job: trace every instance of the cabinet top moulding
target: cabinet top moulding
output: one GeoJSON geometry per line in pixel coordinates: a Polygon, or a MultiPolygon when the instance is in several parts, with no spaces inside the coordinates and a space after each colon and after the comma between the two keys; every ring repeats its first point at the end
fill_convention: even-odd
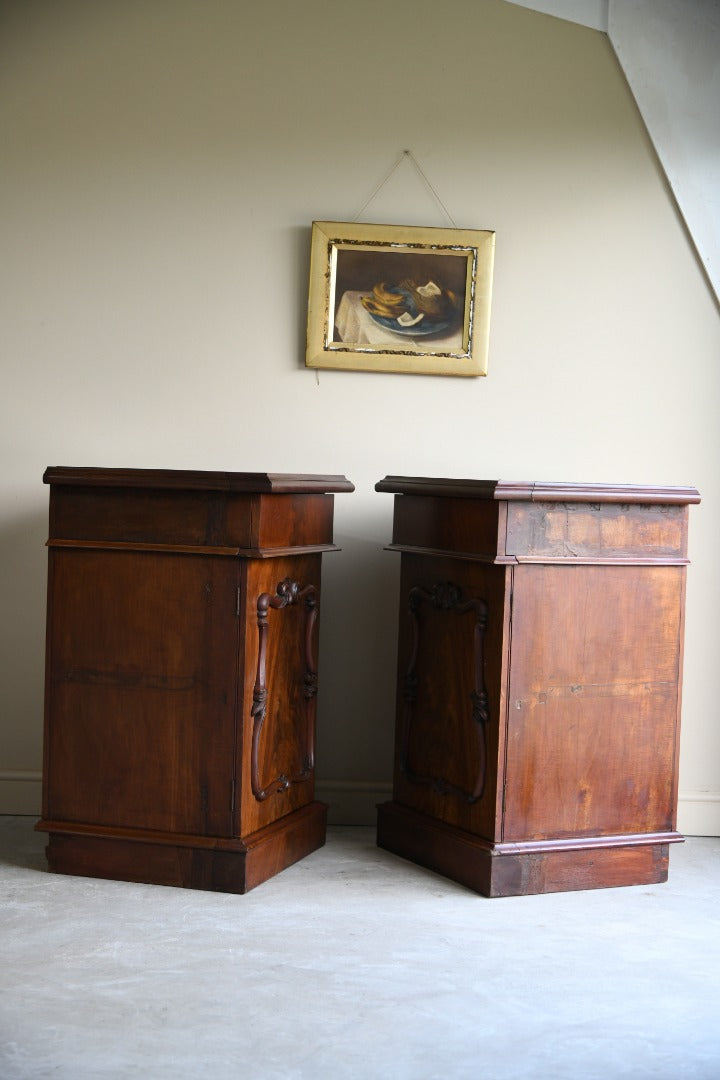
{"type": "Polygon", "coordinates": [[[652,503],[686,505],[700,503],[700,494],[694,487],[680,486],[675,487],[586,483],[566,483],[412,477],[389,475],[375,485],[375,491],[407,495],[417,495],[504,501],[614,503],[627,504],[636,503],[645,504],[652,503]]]}
{"type": "Polygon", "coordinates": [[[228,473],[174,470],[48,467],[43,478],[50,488],[49,547],[93,547],[253,558],[277,557],[302,550],[307,553],[337,550],[333,542],[334,494],[352,492],[355,486],[343,476],[261,473],[228,473]]]}
{"type": "Polygon", "coordinates": [[[42,480],[48,485],[144,488],[158,490],[188,490],[219,491],[233,493],[265,493],[276,494],[353,492],[355,485],[344,476],[337,474],[302,474],[255,472],[229,472],[186,470],[71,467],[47,467],[42,480]]]}

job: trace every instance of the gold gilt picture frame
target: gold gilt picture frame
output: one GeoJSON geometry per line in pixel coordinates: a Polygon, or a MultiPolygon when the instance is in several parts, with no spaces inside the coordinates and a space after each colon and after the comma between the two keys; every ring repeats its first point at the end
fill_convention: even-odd
{"type": "Polygon", "coordinates": [[[487,375],[487,368],[495,235],[492,231],[314,221],[312,226],[306,364],[310,368],[464,376],[487,375]]]}

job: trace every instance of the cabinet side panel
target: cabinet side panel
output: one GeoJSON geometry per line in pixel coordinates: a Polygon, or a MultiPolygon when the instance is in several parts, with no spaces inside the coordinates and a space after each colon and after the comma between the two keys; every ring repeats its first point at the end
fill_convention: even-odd
{"type": "Polygon", "coordinates": [[[258,497],[259,524],[257,542],[260,547],[291,547],[318,544],[333,544],[333,522],[334,496],[330,494],[300,494],[266,495],[258,497]]]}
{"type": "Polygon", "coordinates": [[[238,626],[236,614],[238,565],[236,560],[146,553],[84,551],[71,549],[51,551],[49,645],[48,649],[45,814],[51,820],[203,835],[230,835],[231,809],[238,626]]]}
{"type": "Polygon", "coordinates": [[[464,554],[473,554],[494,558],[498,553],[499,503],[489,500],[398,495],[395,499],[394,508],[393,544],[464,554]]]}
{"type": "MultiPolygon", "coordinates": [[[[54,578],[56,552],[48,551],[45,646],[44,701],[43,768],[42,801],[42,818],[47,819],[49,815],[50,750],[54,704],[52,694],[52,677],[54,650],[53,646],[54,630],[54,597],[55,593],[54,578]]],[[[52,524],[52,499],[50,509],[50,519],[52,524]]]]}
{"type": "Polygon", "coordinates": [[[314,745],[317,684],[312,669],[318,670],[318,621],[321,609],[321,555],[312,554],[248,561],[244,639],[244,683],[239,723],[242,727],[243,754],[237,764],[241,790],[239,834],[244,837],[311,802],[314,797],[314,745]],[[258,616],[258,600],[278,597],[278,587],[285,579],[297,586],[297,600],[276,606],[266,603],[262,634],[258,616]]]}
{"type": "Polygon", "coordinates": [[[502,794],[499,773],[504,751],[504,648],[509,606],[507,596],[508,568],[462,560],[406,554],[402,556],[399,633],[394,799],[398,803],[488,839],[495,839],[499,826],[502,794]],[[484,698],[485,718],[477,707],[478,692],[484,698]],[[481,616],[484,608],[486,622],[483,630],[481,616]]]}
{"type": "Polygon", "coordinates": [[[673,828],[680,674],[684,567],[565,566],[517,566],[513,603],[504,841],[666,831],[673,828]]]}

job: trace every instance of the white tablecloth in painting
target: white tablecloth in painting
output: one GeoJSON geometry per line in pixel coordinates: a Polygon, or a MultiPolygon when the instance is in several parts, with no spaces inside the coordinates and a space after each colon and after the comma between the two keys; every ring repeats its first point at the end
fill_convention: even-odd
{"type": "Polygon", "coordinates": [[[359,297],[372,293],[356,291],[346,291],[341,298],[335,322],[339,339],[345,344],[384,346],[399,348],[418,348],[424,351],[439,352],[456,352],[462,350],[462,326],[451,332],[435,336],[418,336],[396,333],[378,324],[363,306],[359,297]]]}

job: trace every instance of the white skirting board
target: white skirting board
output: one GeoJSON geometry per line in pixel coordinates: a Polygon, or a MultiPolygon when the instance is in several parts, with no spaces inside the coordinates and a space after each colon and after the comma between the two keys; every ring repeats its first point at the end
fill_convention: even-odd
{"type": "Polygon", "coordinates": [[[720,836],[720,793],[704,791],[702,792],[684,792],[680,794],[678,802],[678,831],[684,835],[693,836],[720,836]]]}
{"type": "Polygon", "coordinates": [[[0,771],[0,814],[21,816],[26,815],[40,816],[42,799],[42,773],[38,770],[5,769],[0,771]]]}
{"type": "Polygon", "coordinates": [[[392,796],[392,783],[379,781],[317,780],[315,787],[315,794],[317,799],[328,804],[328,824],[375,826],[377,816],[376,809],[378,804],[390,800],[392,796]]]}
{"type": "MultiPolygon", "coordinates": [[[[317,780],[315,790],[316,798],[329,804],[328,819],[329,824],[375,826],[377,805],[391,799],[392,787],[390,781],[317,780]]],[[[41,774],[39,770],[0,770],[0,815],[41,816],[41,774]]],[[[720,836],[720,792],[681,792],[678,805],[678,831],[689,836],[720,836]]]]}
{"type": "MultiPolygon", "coordinates": [[[[370,825],[375,824],[377,804],[391,798],[392,786],[390,782],[374,781],[318,780],[315,787],[315,798],[329,804],[328,819],[331,824],[370,825]]],[[[41,815],[42,789],[42,773],[38,770],[0,770],[0,815],[41,815]]]]}
{"type": "MultiPolygon", "coordinates": [[[[376,825],[376,805],[391,799],[392,787],[390,783],[366,781],[324,781],[316,783],[316,797],[329,804],[328,819],[329,824],[364,825],[376,825]]],[[[720,792],[689,792],[680,795],[678,803],[678,831],[687,836],[720,836],[720,792]]]]}

